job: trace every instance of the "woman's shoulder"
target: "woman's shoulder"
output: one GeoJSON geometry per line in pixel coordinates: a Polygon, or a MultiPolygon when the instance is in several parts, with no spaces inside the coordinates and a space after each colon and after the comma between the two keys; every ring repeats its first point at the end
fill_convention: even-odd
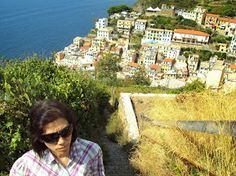
{"type": "Polygon", "coordinates": [[[33,162],[38,159],[38,157],[36,153],[32,150],[29,151],[25,153],[14,162],[10,171],[10,175],[18,175],[15,173],[23,173],[31,167],[33,162]]]}
{"type": "Polygon", "coordinates": [[[102,151],[99,145],[96,143],[85,139],[77,138],[74,143],[73,145],[72,152],[75,155],[73,156],[78,156],[82,157],[83,156],[88,159],[89,159],[89,160],[94,158],[98,156],[102,156],[102,151]]]}
{"type": "Polygon", "coordinates": [[[96,143],[85,139],[79,138],[77,138],[76,140],[76,144],[79,148],[80,147],[84,149],[91,150],[99,151],[101,150],[100,146],[96,143]]]}

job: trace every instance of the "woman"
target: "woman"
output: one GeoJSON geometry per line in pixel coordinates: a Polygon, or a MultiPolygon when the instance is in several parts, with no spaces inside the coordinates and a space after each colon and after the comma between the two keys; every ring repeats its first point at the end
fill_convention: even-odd
{"type": "Polygon", "coordinates": [[[32,148],[34,149],[27,152],[14,163],[10,171],[10,176],[28,175],[53,176],[81,176],[85,175],[92,176],[105,176],[102,156],[102,152],[99,146],[95,143],[77,137],[76,126],[76,120],[71,110],[61,103],[57,101],[44,100],[37,103],[31,110],[29,114],[31,121],[31,130],[32,148]]]}

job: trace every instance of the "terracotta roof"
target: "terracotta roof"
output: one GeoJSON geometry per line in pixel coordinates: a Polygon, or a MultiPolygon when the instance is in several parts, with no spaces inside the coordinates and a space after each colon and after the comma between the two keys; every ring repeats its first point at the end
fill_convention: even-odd
{"type": "Polygon", "coordinates": [[[113,47],[112,46],[111,51],[115,52],[119,50],[118,49],[117,47],[113,47]]]}
{"type": "Polygon", "coordinates": [[[132,62],[129,62],[128,65],[132,67],[136,67],[136,68],[140,67],[140,65],[136,63],[132,62]]]}
{"type": "Polygon", "coordinates": [[[174,32],[176,33],[187,34],[194,35],[205,36],[209,36],[209,34],[204,32],[194,30],[182,29],[175,29],[174,32]]]}
{"type": "Polygon", "coordinates": [[[236,69],[236,65],[235,64],[231,64],[230,63],[229,68],[234,69],[236,69]]]}
{"type": "Polygon", "coordinates": [[[206,16],[219,17],[221,16],[217,14],[213,14],[207,13],[206,16]]]}
{"type": "Polygon", "coordinates": [[[95,60],[93,63],[94,66],[96,66],[98,61],[95,60]]]}
{"type": "Polygon", "coordinates": [[[174,59],[169,58],[165,58],[164,61],[165,62],[173,62],[174,59]]]}
{"type": "Polygon", "coordinates": [[[231,23],[236,23],[236,19],[229,19],[227,20],[231,23]]]}
{"type": "Polygon", "coordinates": [[[159,66],[160,65],[155,64],[151,64],[150,67],[150,69],[155,70],[157,70],[159,66]]]}
{"type": "Polygon", "coordinates": [[[83,46],[85,47],[89,47],[88,46],[90,47],[92,44],[93,43],[86,41],[88,42],[84,42],[83,46]]]}
{"type": "Polygon", "coordinates": [[[236,23],[236,19],[228,18],[220,18],[221,21],[225,21],[231,23],[236,23]]]}
{"type": "Polygon", "coordinates": [[[89,46],[84,46],[80,47],[80,50],[87,50],[91,47],[89,46]]]}
{"type": "Polygon", "coordinates": [[[220,19],[219,17],[219,20],[224,21],[228,21],[230,19],[228,18],[221,17],[220,19]]]}

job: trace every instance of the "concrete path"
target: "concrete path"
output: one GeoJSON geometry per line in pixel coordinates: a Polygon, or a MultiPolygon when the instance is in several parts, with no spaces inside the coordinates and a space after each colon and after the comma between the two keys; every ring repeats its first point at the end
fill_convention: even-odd
{"type": "MultiPolygon", "coordinates": [[[[106,176],[133,176],[135,175],[133,169],[129,163],[128,158],[128,154],[122,146],[118,144],[111,141],[107,136],[104,129],[104,131],[101,133],[100,144],[101,142],[103,146],[105,146],[108,155],[108,159],[106,160],[105,167],[105,172],[106,176]]],[[[108,111],[106,109],[105,115],[109,117],[110,115],[108,111]]]]}
{"type": "Polygon", "coordinates": [[[106,149],[108,153],[108,159],[106,162],[105,166],[105,170],[106,176],[134,176],[134,173],[132,168],[129,163],[128,158],[128,153],[118,144],[111,141],[104,135],[102,138],[101,142],[106,146],[106,149]]]}

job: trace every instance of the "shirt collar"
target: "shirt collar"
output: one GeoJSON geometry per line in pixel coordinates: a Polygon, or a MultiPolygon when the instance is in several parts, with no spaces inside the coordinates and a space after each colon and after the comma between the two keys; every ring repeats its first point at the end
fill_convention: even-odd
{"type": "Polygon", "coordinates": [[[43,153],[43,157],[46,162],[46,163],[50,164],[54,164],[52,163],[56,162],[56,160],[54,156],[49,149],[46,149],[43,153]]]}
{"type": "Polygon", "coordinates": [[[75,160],[77,157],[78,159],[78,157],[80,154],[80,149],[79,140],[81,139],[77,138],[71,146],[70,153],[70,158],[71,160],[75,160]]]}
{"type": "MultiPolygon", "coordinates": [[[[77,138],[71,146],[70,153],[70,157],[69,155],[70,160],[69,163],[77,158],[78,158],[78,157],[80,154],[80,145],[78,145],[79,141],[79,138],[77,138]]],[[[43,157],[46,162],[46,163],[50,164],[54,164],[56,161],[57,163],[56,159],[52,153],[49,149],[46,149],[43,153],[43,157]]]]}

